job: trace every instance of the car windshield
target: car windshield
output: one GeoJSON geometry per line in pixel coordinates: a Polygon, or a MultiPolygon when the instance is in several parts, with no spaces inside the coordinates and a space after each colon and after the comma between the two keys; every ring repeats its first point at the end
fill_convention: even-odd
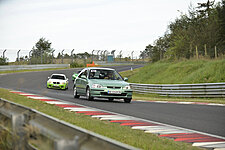
{"type": "Polygon", "coordinates": [[[51,79],[54,79],[65,80],[65,77],[60,75],[53,75],[52,74],[51,79]]]}
{"type": "Polygon", "coordinates": [[[121,76],[114,70],[110,70],[98,69],[91,69],[89,73],[89,79],[98,79],[113,80],[123,80],[121,76]]]}

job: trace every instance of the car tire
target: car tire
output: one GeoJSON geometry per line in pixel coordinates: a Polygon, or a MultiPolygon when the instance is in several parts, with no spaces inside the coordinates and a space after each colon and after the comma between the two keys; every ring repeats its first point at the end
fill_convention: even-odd
{"type": "Polygon", "coordinates": [[[91,101],[94,99],[91,95],[90,93],[90,89],[91,88],[87,87],[86,94],[88,100],[91,101]]]}
{"type": "Polygon", "coordinates": [[[114,99],[115,98],[108,98],[108,99],[111,103],[114,99]]]}
{"type": "Polygon", "coordinates": [[[74,98],[79,98],[80,97],[77,93],[77,91],[75,85],[73,90],[74,98]]]}
{"type": "Polygon", "coordinates": [[[125,99],[124,100],[125,103],[130,103],[131,102],[131,98],[127,98],[125,99]]]}

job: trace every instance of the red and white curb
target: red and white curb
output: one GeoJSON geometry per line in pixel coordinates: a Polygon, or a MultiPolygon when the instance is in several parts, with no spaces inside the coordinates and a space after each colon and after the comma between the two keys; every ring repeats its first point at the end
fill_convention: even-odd
{"type": "Polygon", "coordinates": [[[196,146],[210,149],[219,150],[225,150],[225,137],[218,136],[200,132],[183,128],[173,126],[156,122],[133,117],[120,114],[89,107],[78,104],[67,102],[60,100],[48,97],[41,96],[34,94],[27,93],[19,91],[9,91],[12,93],[16,93],[22,95],[35,100],[40,100],[45,102],[49,104],[55,105],[59,107],[61,107],[67,110],[72,111],[93,117],[93,118],[97,118],[101,120],[107,120],[113,123],[117,123],[121,125],[122,126],[129,126],[133,129],[138,130],[142,130],[146,133],[151,133],[156,134],[161,137],[165,137],[174,139],[174,141],[179,141],[188,143],[192,143],[192,146],[196,146]]]}
{"type": "Polygon", "coordinates": [[[184,102],[170,101],[152,101],[138,100],[134,100],[132,101],[142,102],[157,103],[166,103],[181,104],[185,104],[189,105],[187,104],[196,105],[203,105],[218,106],[225,106],[225,104],[221,104],[211,103],[195,102],[184,102]]]}

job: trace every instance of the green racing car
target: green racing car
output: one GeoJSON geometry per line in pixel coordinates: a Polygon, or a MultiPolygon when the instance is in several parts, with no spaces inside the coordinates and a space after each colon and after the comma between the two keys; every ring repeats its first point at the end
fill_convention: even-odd
{"type": "Polygon", "coordinates": [[[132,99],[132,90],[129,84],[130,83],[125,82],[129,79],[125,78],[123,79],[117,71],[113,69],[109,68],[102,68],[98,67],[92,68],[86,68],[82,70],[79,74],[74,74],[75,77],[73,89],[74,98],[78,98],[81,96],[86,96],[88,100],[92,100],[96,97],[101,98],[106,98],[110,101],[112,101],[115,99],[124,99],[125,104],[126,103],[130,103],[132,99]]]}
{"type": "Polygon", "coordinates": [[[68,90],[68,78],[63,74],[52,74],[51,77],[48,77],[47,86],[47,88],[62,89],[66,90],[67,88],[68,90]]]}

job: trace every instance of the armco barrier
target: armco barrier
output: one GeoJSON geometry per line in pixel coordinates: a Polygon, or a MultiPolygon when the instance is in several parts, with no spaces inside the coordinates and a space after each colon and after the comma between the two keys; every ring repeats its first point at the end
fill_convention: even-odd
{"type": "Polygon", "coordinates": [[[38,65],[8,65],[0,66],[0,71],[15,70],[21,70],[36,69],[41,69],[56,68],[63,68],[70,67],[70,64],[45,64],[41,65],[42,64],[38,65]]]}
{"type": "Polygon", "coordinates": [[[225,97],[225,82],[223,83],[212,83],[192,84],[142,84],[130,83],[131,86],[134,92],[141,93],[147,93],[158,94],[162,96],[181,97],[225,97]]]}
{"type": "Polygon", "coordinates": [[[47,115],[32,109],[14,103],[0,98],[0,130],[5,130],[9,133],[13,135],[13,149],[43,149],[66,150],[106,150],[120,150],[137,149],[133,147],[102,136],[70,124],[47,115]]]}

